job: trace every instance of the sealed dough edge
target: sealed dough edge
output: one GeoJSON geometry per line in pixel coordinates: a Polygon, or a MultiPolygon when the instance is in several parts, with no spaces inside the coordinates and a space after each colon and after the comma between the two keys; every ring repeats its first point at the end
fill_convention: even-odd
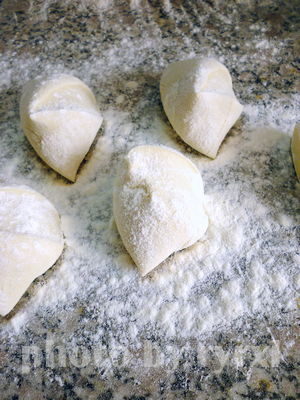
{"type": "Polygon", "coordinates": [[[203,58],[195,58],[175,62],[169,65],[164,71],[161,78],[160,86],[160,90],[163,107],[168,118],[173,128],[180,137],[194,149],[211,158],[215,158],[219,148],[226,135],[242,113],[243,107],[238,101],[233,91],[231,78],[228,70],[223,64],[212,58],[205,57],[203,58]]]}
{"type": "Polygon", "coordinates": [[[13,309],[29,286],[36,278],[44,273],[54,264],[61,254],[64,246],[59,217],[57,212],[53,205],[43,196],[30,188],[22,186],[5,186],[0,188],[0,238],[2,245],[0,249],[0,315],[5,316],[13,309]]]}
{"type": "Polygon", "coordinates": [[[201,175],[193,163],[179,152],[163,146],[139,146],[132,149],[119,165],[114,185],[113,202],[114,215],[117,227],[125,247],[131,256],[142,276],[144,276],[161,263],[173,253],[191,246],[205,234],[208,224],[208,219],[203,208],[204,191],[201,175]]]}
{"type": "Polygon", "coordinates": [[[70,75],[59,74],[52,76],[45,76],[34,78],[25,85],[20,102],[20,119],[25,134],[38,155],[54,170],[71,181],[75,181],[78,168],[89,150],[102,123],[103,119],[94,96],[90,89],[79,79],[70,75]]]}
{"type": "Polygon", "coordinates": [[[299,183],[300,181],[300,120],[296,125],[294,129],[292,139],[291,146],[293,162],[294,166],[297,176],[299,183]]]}

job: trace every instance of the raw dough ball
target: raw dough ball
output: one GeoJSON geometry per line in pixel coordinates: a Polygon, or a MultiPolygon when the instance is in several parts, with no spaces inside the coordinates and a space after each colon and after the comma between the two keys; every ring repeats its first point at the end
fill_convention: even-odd
{"type": "Polygon", "coordinates": [[[41,77],[31,80],[25,87],[21,98],[20,111],[21,122],[25,133],[30,142],[41,158],[51,167],[69,180],[74,181],[79,167],[90,147],[102,123],[103,119],[91,90],[81,81],[77,77],[62,74],[49,77],[41,77]]]}
{"type": "Polygon", "coordinates": [[[137,266],[142,276],[144,276],[174,252],[188,247],[195,243],[206,231],[208,224],[208,219],[203,208],[203,201],[204,195],[202,178],[195,166],[186,157],[166,147],[154,146],[142,146],[132,149],[119,166],[115,183],[113,200],[115,220],[124,244],[137,266]]]}
{"type": "Polygon", "coordinates": [[[232,83],[230,75],[226,67],[216,60],[209,58],[196,58],[173,63],[165,70],[161,78],[160,89],[163,106],[167,116],[174,129],[183,140],[195,149],[211,158],[215,158],[221,143],[227,133],[239,117],[244,107],[237,100],[232,89],[232,83]]]}
{"type": "Polygon", "coordinates": [[[294,165],[296,172],[298,180],[299,182],[300,180],[300,122],[298,122],[295,127],[293,134],[292,141],[292,154],[294,165]]]}
{"type": "Polygon", "coordinates": [[[41,195],[27,187],[0,187],[0,239],[1,243],[0,252],[0,315],[6,315],[11,311],[33,280],[50,268],[55,262],[60,255],[63,249],[63,238],[61,233],[59,216],[51,203],[41,195]]]}

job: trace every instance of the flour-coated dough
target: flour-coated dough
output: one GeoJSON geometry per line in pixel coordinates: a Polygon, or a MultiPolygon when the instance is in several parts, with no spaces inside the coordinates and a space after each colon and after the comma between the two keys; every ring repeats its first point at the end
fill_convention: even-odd
{"type": "Polygon", "coordinates": [[[4,316],[10,312],[19,300],[33,280],[50,268],[59,257],[63,249],[63,239],[61,231],[59,217],[53,205],[44,197],[38,193],[27,187],[9,186],[0,187],[0,239],[1,243],[0,250],[0,315],[4,316]]]}
{"type": "Polygon", "coordinates": [[[27,83],[22,94],[20,105],[20,116],[23,129],[31,144],[42,159],[52,168],[71,181],[75,181],[78,168],[88,151],[103,121],[96,101],[90,89],[78,78],[64,74],[36,78],[27,83]]]}
{"type": "Polygon", "coordinates": [[[174,252],[189,247],[205,234],[208,224],[208,219],[203,208],[203,201],[204,195],[202,178],[199,172],[191,161],[176,151],[162,146],[141,146],[132,149],[119,166],[115,182],[113,199],[114,213],[116,224],[125,246],[138,268],[142,277],[158,265],[174,252]]]}
{"type": "Polygon", "coordinates": [[[298,122],[295,127],[294,130],[292,140],[292,155],[293,161],[297,176],[299,183],[300,181],[300,122],[298,122]]]}
{"type": "Polygon", "coordinates": [[[211,158],[215,158],[221,143],[230,129],[238,119],[244,107],[238,102],[232,89],[232,83],[230,75],[227,69],[223,64],[216,60],[211,58],[194,58],[173,63],[168,66],[164,72],[161,79],[160,88],[161,96],[164,109],[169,120],[174,129],[183,140],[195,149],[211,158]]]}

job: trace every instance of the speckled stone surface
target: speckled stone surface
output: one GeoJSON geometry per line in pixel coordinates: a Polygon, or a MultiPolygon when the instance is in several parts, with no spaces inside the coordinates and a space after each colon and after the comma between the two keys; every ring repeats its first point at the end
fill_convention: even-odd
{"type": "MultiPolygon", "coordinates": [[[[93,71],[89,71],[89,82],[103,111],[113,104],[116,109],[131,113],[131,122],[141,129],[140,115],[153,109],[163,114],[159,93],[159,81],[162,70],[169,62],[200,54],[213,55],[223,60],[231,73],[235,92],[244,104],[277,104],[288,111],[293,108],[299,116],[300,66],[300,4],[298,0],[284,1],[278,0],[258,2],[253,0],[222,1],[136,0],[99,1],[95,0],[70,1],[4,0],[0,4],[0,77],[1,81],[0,104],[0,130],[20,128],[18,109],[23,83],[47,70],[61,71],[64,67],[73,71],[84,80],[87,60],[93,59],[93,71]],[[127,88],[123,82],[140,82],[138,87],[127,88]],[[101,68],[101,80],[97,74],[97,67],[101,68]]],[[[300,314],[296,311],[277,321],[273,319],[241,321],[240,329],[213,332],[202,342],[197,341],[164,343],[162,339],[154,336],[144,337],[143,347],[132,349],[130,362],[126,363],[115,350],[109,356],[115,359],[114,367],[109,374],[98,360],[100,356],[87,338],[81,336],[81,329],[91,317],[77,299],[77,313],[53,315],[41,321],[34,320],[18,340],[11,341],[1,333],[0,358],[0,386],[2,399],[228,399],[300,399],[300,314]],[[79,348],[66,348],[69,356],[64,358],[68,337],[72,333],[78,346],[91,352],[71,355],[79,348]],[[158,356],[142,368],[135,368],[151,350],[158,356]],[[159,350],[164,351],[164,361],[159,363],[159,350]],[[243,328],[247,323],[247,334],[243,328]]],[[[40,161],[34,160],[21,166],[22,173],[15,172],[15,176],[24,179],[40,161]]],[[[32,154],[30,147],[19,135],[16,140],[22,152],[32,154]]],[[[21,301],[34,294],[33,288],[21,301]]],[[[299,227],[296,233],[299,242],[299,227]]]]}

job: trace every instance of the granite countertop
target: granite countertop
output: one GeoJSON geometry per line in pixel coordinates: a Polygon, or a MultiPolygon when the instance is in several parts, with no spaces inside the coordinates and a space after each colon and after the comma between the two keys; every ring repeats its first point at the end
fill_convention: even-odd
{"type": "MultiPolygon", "coordinates": [[[[3,0],[0,4],[1,33],[0,38],[0,181],[26,184],[39,191],[53,203],[61,216],[65,240],[64,254],[52,269],[33,283],[12,312],[0,320],[1,341],[0,352],[0,386],[2,399],[282,399],[300,398],[299,287],[299,206],[300,187],[293,169],[290,151],[290,141],[294,125],[300,118],[300,17],[300,1],[208,0],[195,1],[161,0],[46,0],[3,0]],[[288,282],[295,282],[295,289],[289,291],[293,305],[287,308],[277,285],[273,303],[264,299],[267,309],[240,314],[206,329],[205,333],[185,338],[178,334],[164,335],[163,324],[169,325],[157,316],[144,326],[138,322],[138,311],[129,307],[122,313],[123,300],[130,302],[139,297],[139,279],[113,227],[111,195],[117,164],[134,144],[168,144],[188,155],[201,170],[207,194],[212,197],[225,194],[240,181],[241,189],[236,196],[237,207],[229,201],[228,209],[248,213],[247,190],[263,206],[255,219],[245,218],[256,233],[238,247],[232,247],[228,262],[237,267],[236,279],[246,276],[250,267],[249,257],[258,257],[266,271],[286,271],[288,282]],[[105,120],[79,172],[77,182],[72,185],[49,168],[37,156],[22,132],[19,116],[19,101],[24,84],[38,74],[72,72],[92,89],[105,120]],[[160,74],[170,62],[196,56],[209,55],[222,61],[231,73],[235,93],[245,107],[245,112],[227,137],[214,164],[185,145],[172,130],[163,111],[159,91],[160,74]],[[126,281],[125,268],[134,283],[126,281]],[[268,135],[274,136],[274,143],[268,142],[268,135]],[[124,288],[117,282],[121,276],[124,288]],[[257,236],[260,244],[254,249],[257,236]],[[268,214],[268,224],[263,221],[268,214]]],[[[225,282],[222,271],[210,275],[204,286],[189,289],[195,297],[200,290],[209,298],[209,292],[225,282]]],[[[151,282],[159,282],[159,273],[144,281],[145,295],[141,308],[151,297],[151,282]]],[[[191,308],[194,303],[189,297],[186,302],[191,308]]],[[[172,269],[172,261],[164,267],[172,269]]],[[[181,287],[189,287],[185,279],[181,287]]]]}

